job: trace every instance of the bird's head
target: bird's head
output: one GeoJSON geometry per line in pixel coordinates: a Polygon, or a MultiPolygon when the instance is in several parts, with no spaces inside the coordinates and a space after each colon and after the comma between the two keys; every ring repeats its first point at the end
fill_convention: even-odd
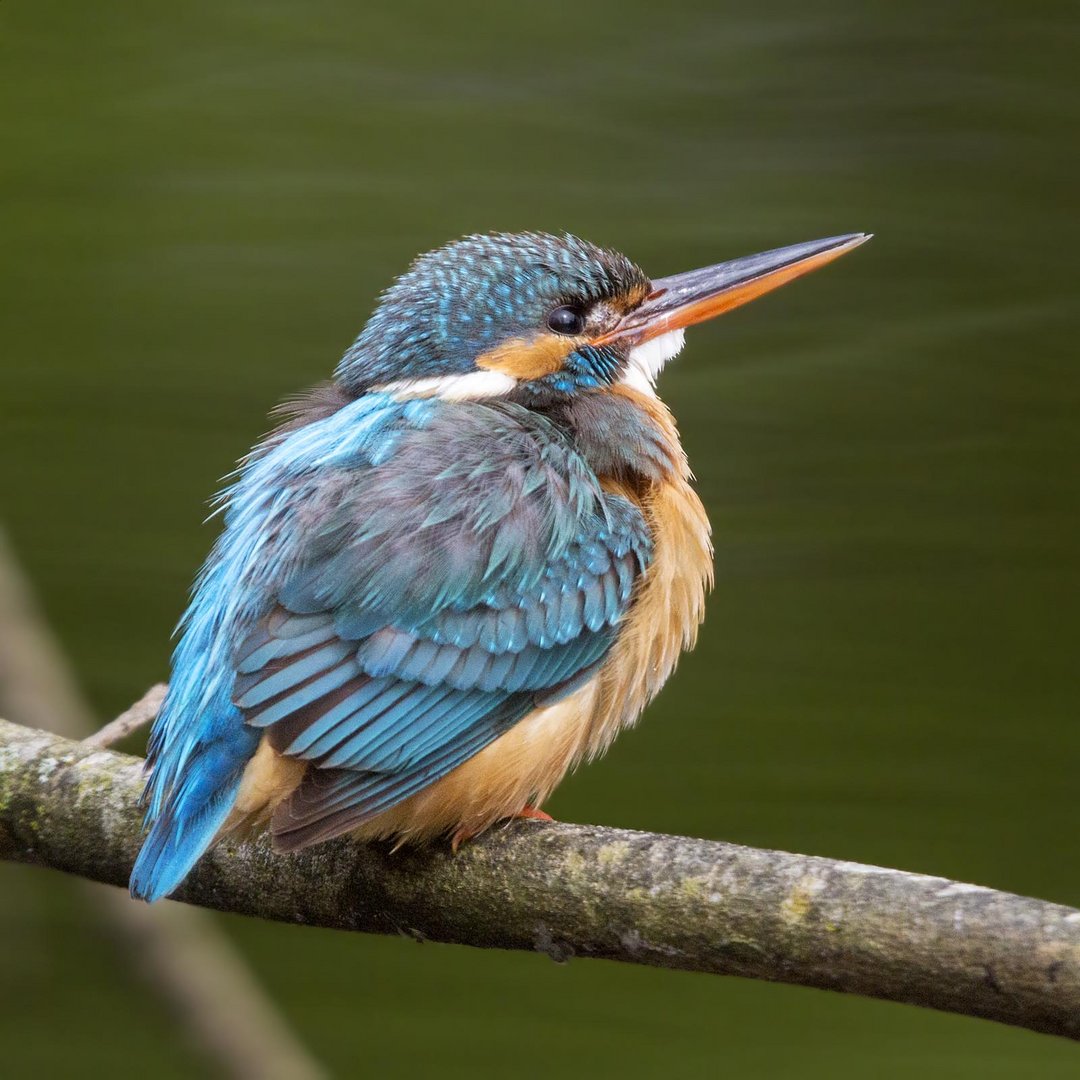
{"type": "Polygon", "coordinates": [[[626,383],[648,391],[663,365],[681,349],[685,328],[743,304],[838,257],[870,238],[865,234],[852,234],[788,247],[654,280],[625,256],[568,235],[500,234],[471,236],[422,256],[387,290],[372,317],[340,363],[335,379],[350,394],[382,389],[404,397],[436,396],[456,400],[513,396],[538,403],[626,383]]]}

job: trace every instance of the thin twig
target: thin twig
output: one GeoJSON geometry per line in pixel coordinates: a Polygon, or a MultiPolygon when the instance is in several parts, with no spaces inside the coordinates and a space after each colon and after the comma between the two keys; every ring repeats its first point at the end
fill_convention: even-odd
{"type": "MultiPolygon", "coordinates": [[[[241,1080],[319,1080],[326,1073],[292,1033],[290,1027],[256,981],[241,956],[206,913],[169,904],[150,909],[113,890],[81,882],[85,886],[87,911],[97,913],[124,943],[123,952],[140,971],[149,987],[171,1008],[179,1035],[188,1039],[225,1076],[241,1080]]],[[[13,718],[76,738],[99,725],[80,692],[66,658],[43,617],[4,534],[0,528],[0,707],[13,718]]]]}
{"type": "Polygon", "coordinates": [[[92,748],[106,748],[110,747],[154,720],[161,706],[167,691],[167,684],[157,683],[150,687],[140,699],[113,720],[82,740],[83,745],[92,748]]]}
{"type": "MultiPolygon", "coordinates": [[[[386,847],[336,840],[291,856],[274,855],[266,838],[221,844],[199,863],[177,896],[187,903],[289,923],[393,934],[478,946],[541,951],[562,961],[576,955],[785,982],[901,1001],[1080,1039],[1080,911],[1030,898],[896,870],[686,838],[556,823],[521,822],[492,831],[452,855],[447,844],[391,853],[386,847]]],[[[137,801],[142,782],[140,760],[108,750],[91,751],[73,742],[0,722],[0,857],[34,863],[114,884],[125,884],[142,836],[137,801]]]]}

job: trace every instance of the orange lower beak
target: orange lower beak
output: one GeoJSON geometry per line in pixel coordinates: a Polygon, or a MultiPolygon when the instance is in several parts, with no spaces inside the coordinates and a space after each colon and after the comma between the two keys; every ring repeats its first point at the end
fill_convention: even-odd
{"type": "Polygon", "coordinates": [[[643,303],[625,316],[615,328],[593,343],[604,344],[618,340],[636,345],[670,331],[678,330],[709,319],[740,306],[830,262],[870,239],[872,234],[857,233],[789,246],[652,281],[653,290],[643,303]]]}

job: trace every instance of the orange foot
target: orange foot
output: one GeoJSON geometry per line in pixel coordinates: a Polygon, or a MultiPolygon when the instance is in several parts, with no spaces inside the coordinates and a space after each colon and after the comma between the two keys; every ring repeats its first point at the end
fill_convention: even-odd
{"type": "MultiPolygon", "coordinates": [[[[554,820],[550,815],[539,808],[527,805],[511,816],[511,820],[518,819],[529,819],[549,822],[554,820]]],[[[456,853],[461,844],[477,836],[484,830],[480,829],[473,829],[463,826],[454,833],[451,839],[452,852],[456,853]]]]}

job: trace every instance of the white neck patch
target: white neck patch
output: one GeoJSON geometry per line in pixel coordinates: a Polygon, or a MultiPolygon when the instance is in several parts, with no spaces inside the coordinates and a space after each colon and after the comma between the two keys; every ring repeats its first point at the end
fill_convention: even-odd
{"type": "Polygon", "coordinates": [[[464,374],[400,380],[375,386],[371,390],[389,394],[399,401],[412,399],[437,397],[447,401],[475,400],[502,396],[508,393],[517,386],[518,380],[504,373],[492,370],[478,370],[464,374]]]}
{"type": "Polygon", "coordinates": [[[656,378],[665,365],[682,350],[685,339],[685,330],[679,329],[658,336],[637,346],[629,352],[627,366],[621,382],[647,395],[653,395],[656,378]]]}

